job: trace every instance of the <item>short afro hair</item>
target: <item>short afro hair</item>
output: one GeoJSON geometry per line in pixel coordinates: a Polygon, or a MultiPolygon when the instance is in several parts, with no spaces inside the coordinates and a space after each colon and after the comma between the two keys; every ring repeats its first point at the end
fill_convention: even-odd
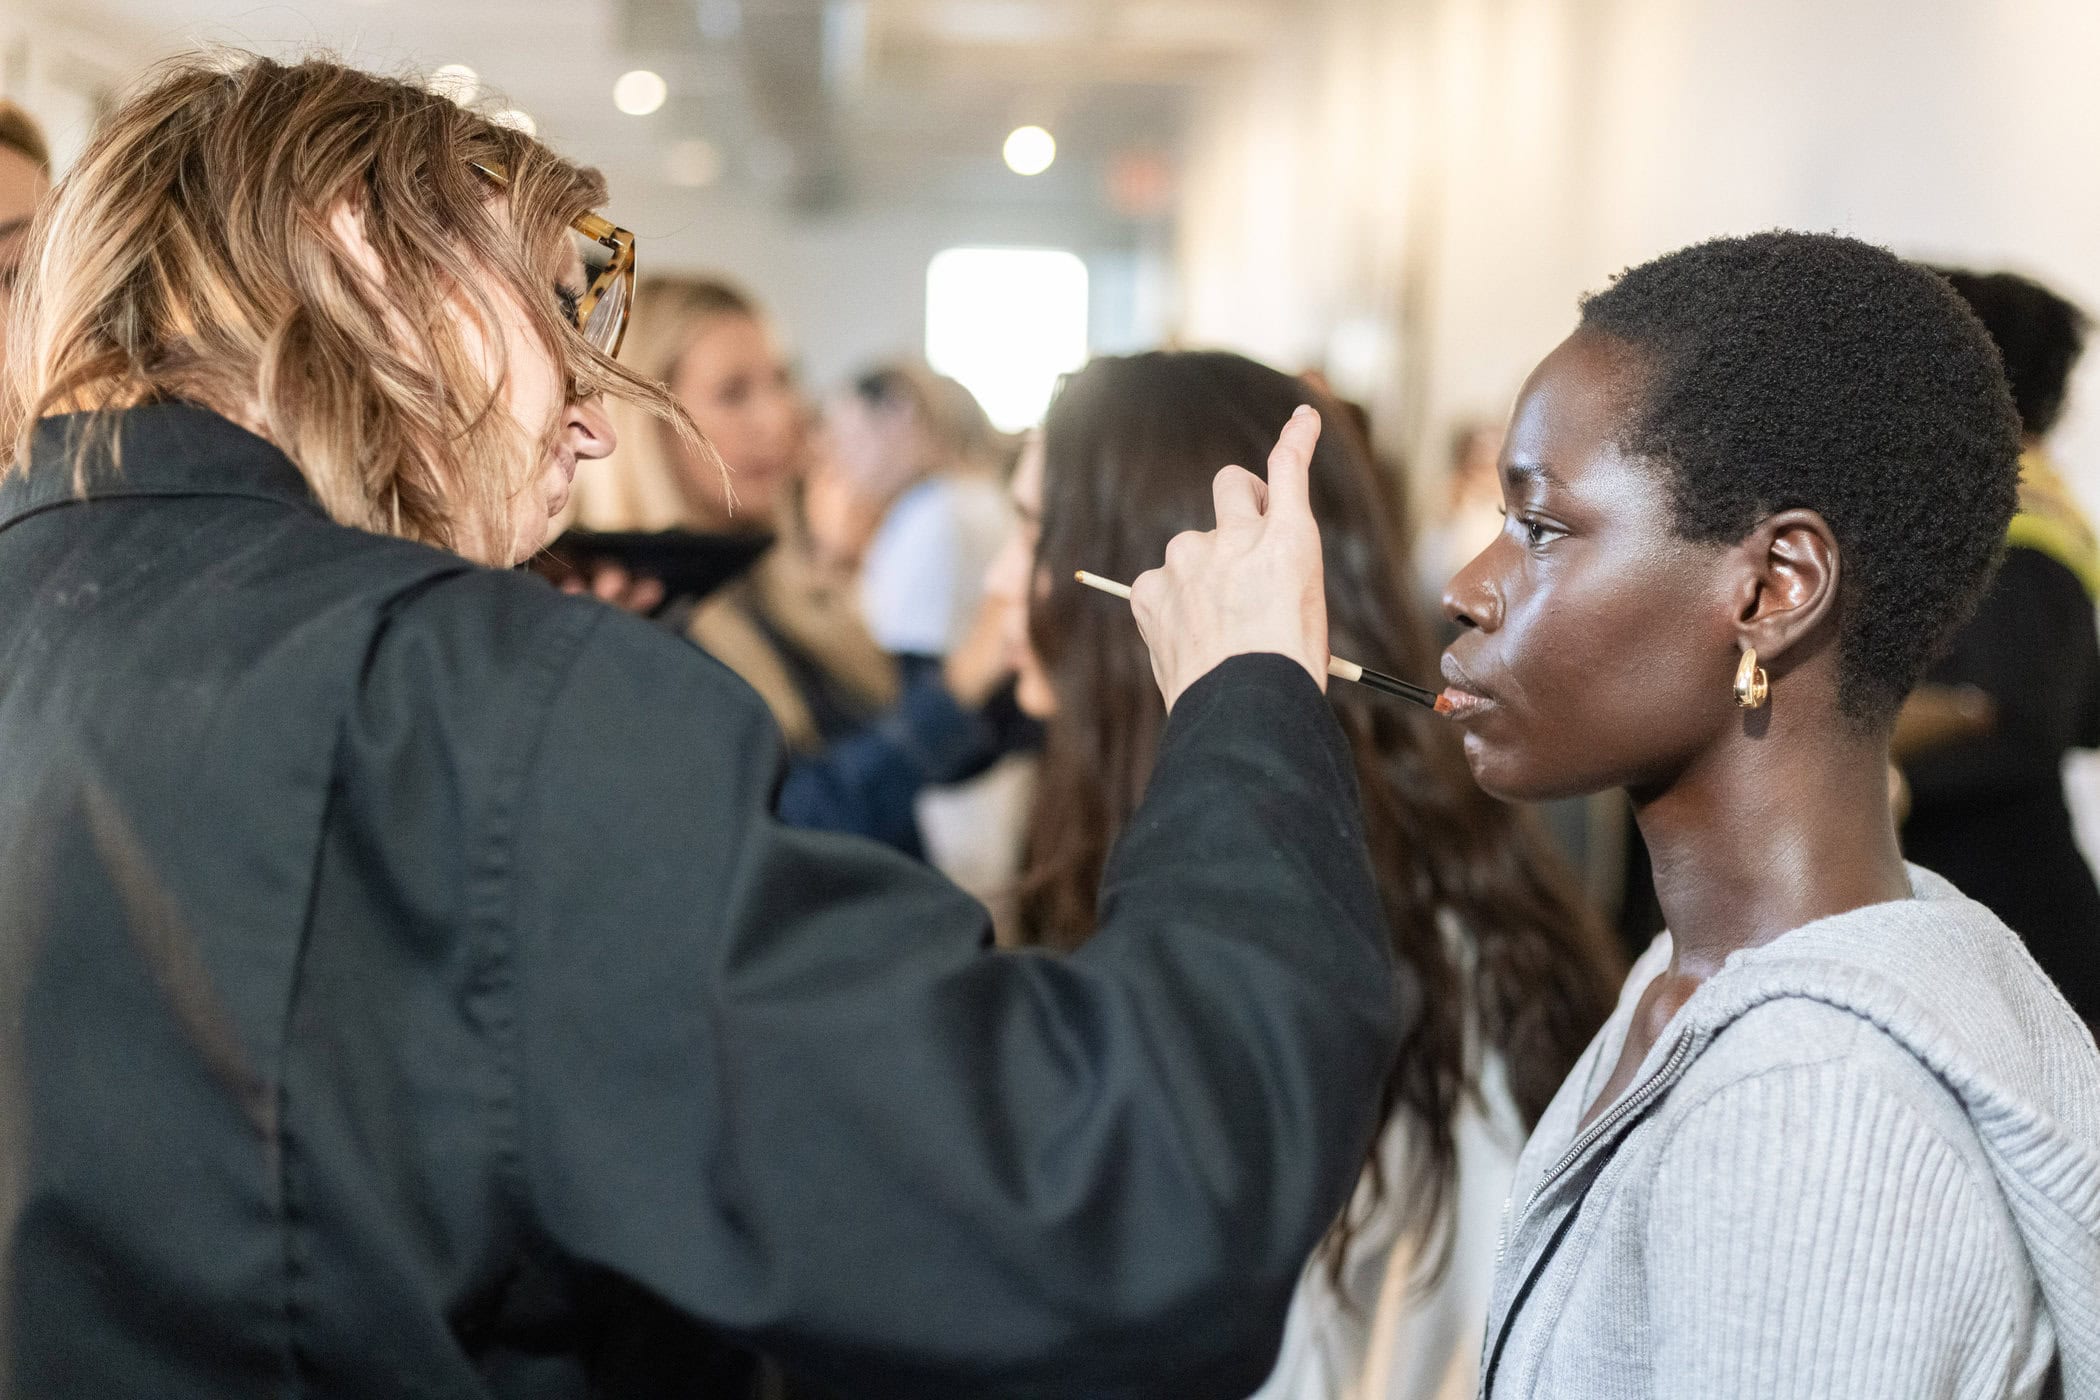
{"type": "Polygon", "coordinates": [[[1873,245],[1841,236],[1775,231],[1697,244],[1631,269],[1581,303],[1581,327],[1632,347],[1645,373],[1640,397],[1619,442],[1667,473],[1680,533],[1697,541],[1738,542],[1766,517],[1789,508],[1812,508],[1828,521],[1841,551],[1839,708],[1863,726],[1887,722],[1953,631],[1970,616],[1988,581],[2016,505],[2021,428],[1992,341],[1942,277],[1873,245]]]}
{"type": "Polygon", "coordinates": [[[2008,272],[1986,273],[1942,267],[1938,270],[1982,323],[2000,351],[2005,375],[2025,433],[2038,439],[2051,431],[2062,413],[2070,375],[2084,350],[2088,318],[2078,307],[2039,282],[2008,272]]]}

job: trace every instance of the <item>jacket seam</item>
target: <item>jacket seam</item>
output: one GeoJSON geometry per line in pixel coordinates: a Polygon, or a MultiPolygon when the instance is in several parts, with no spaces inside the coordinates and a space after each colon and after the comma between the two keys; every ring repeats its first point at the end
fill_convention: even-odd
{"type": "Polygon", "coordinates": [[[69,494],[50,500],[29,500],[0,515],[0,534],[28,520],[65,508],[89,505],[104,502],[163,499],[226,498],[251,500],[279,506],[318,519],[327,519],[311,507],[275,494],[257,490],[223,489],[204,491],[171,488],[100,492],[87,496],[69,494]]]}
{"type": "Polygon", "coordinates": [[[481,856],[468,876],[475,889],[468,922],[483,950],[476,960],[473,991],[477,1000],[486,999],[483,1017],[498,1081],[490,1144],[497,1184],[521,1222],[530,1222],[532,1192],[524,1159],[522,1113],[523,1091],[517,1048],[517,852],[519,819],[530,774],[535,770],[558,696],[584,647],[601,622],[597,608],[583,604],[561,622],[539,660],[532,694],[515,726],[520,742],[513,751],[516,757],[491,784],[489,799],[483,806],[484,837],[481,856]]]}
{"type": "MultiPolygon", "coordinates": [[[[283,1036],[274,1097],[278,1151],[275,1165],[284,1270],[283,1304],[286,1329],[286,1393],[294,1397],[306,1394],[306,1360],[301,1344],[303,1321],[301,1297],[309,1257],[302,1245],[305,1223],[295,1184],[294,1158],[300,1148],[295,1134],[287,1068],[291,1060],[289,1024],[283,1036]]],[[[287,1022],[294,1016],[303,990],[303,968],[311,946],[321,887],[321,854],[340,798],[347,719],[338,724],[330,757],[329,778],[317,825],[317,848],[309,879],[299,946],[295,953],[285,1011],[287,1022]]],[[[379,624],[368,642],[355,684],[361,693],[375,659],[402,608],[473,567],[463,560],[416,579],[378,603],[379,624]]]]}

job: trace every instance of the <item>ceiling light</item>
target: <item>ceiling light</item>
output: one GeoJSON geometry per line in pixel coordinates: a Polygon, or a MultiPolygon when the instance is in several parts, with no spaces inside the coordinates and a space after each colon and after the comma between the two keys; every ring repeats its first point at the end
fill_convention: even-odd
{"type": "Polygon", "coordinates": [[[1014,130],[1006,139],[1003,152],[1006,163],[1016,173],[1026,176],[1034,176],[1048,169],[1056,157],[1056,143],[1051,134],[1040,126],[1028,125],[1014,130]]]}
{"type": "Polygon", "coordinates": [[[515,130],[529,137],[537,136],[537,125],[533,118],[523,110],[512,108],[493,112],[488,119],[497,125],[515,130]]]}
{"type": "Polygon", "coordinates": [[[613,95],[616,107],[625,114],[636,116],[648,115],[658,110],[665,102],[668,91],[666,82],[660,75],[648,70],[635,70],[624,74],[615,82],[613,95]]]}
{"type": "Polygon", "coordinates": [[[479,93],[479,76],[475,69],[465,64],[451,63],[437,68],[427,80],[426,86],[430,91],[462,104],[471,103],[479,93]]]}

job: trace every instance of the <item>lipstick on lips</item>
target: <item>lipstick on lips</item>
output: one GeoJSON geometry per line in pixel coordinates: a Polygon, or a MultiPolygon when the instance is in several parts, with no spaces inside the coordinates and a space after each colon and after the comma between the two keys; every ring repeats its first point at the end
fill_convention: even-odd
{"type": "MultiPolygon", "coordinates": [[[[1330,657],[1327,667],[1330,676],[1364,685],[1368,688],[1404,699],[1440,714],[1449,715],[1455,707],[1449,696],[1340,658],[1330,657]]],[[[1081,569],[1075,573],[1076,580],[1083,585],[1126,600],[1131,596],[1130,587],[1081,569]]]]}
{"type": "Polygon", "coordinates": [[[1448,652],[1442,659],[1441,671],[1447,686],[1438,698],[1441,711],[1460,719],[1489,705],[1490,699],[1474,688],[1474,683],[1448,652]]]}

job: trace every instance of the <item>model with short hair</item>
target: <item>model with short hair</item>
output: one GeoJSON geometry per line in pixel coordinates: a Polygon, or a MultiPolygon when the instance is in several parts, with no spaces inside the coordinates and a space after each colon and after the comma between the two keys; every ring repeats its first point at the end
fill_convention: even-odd
{"type": "Polygon", "coordinates": [[[1473,771],[1490,791],[1531,799],[1623,787],[1631,795],[1670,930],[1633,969],[1620,1005],[1544,1114],[1519,1163],[1490,1312],[1484,1393],[1492,1397],[2013,1397],[2100,1395],[2100,1054],[2070,1007],[1998,918],[1899,854],[1886,777],[1889,734],[1901,700],[1983,589],[2014,508],[2019,428],[1990,340],[1943,280],[1878,248],[1839,236],[1772,233],[1700,244],[1635,268],[1583,303],[1581,325],[1536,368],[1517,401],[1501,466],[1507,530],[1449,584],[1444,607],[1461,630],[1444,670],[1473,771]]]}

